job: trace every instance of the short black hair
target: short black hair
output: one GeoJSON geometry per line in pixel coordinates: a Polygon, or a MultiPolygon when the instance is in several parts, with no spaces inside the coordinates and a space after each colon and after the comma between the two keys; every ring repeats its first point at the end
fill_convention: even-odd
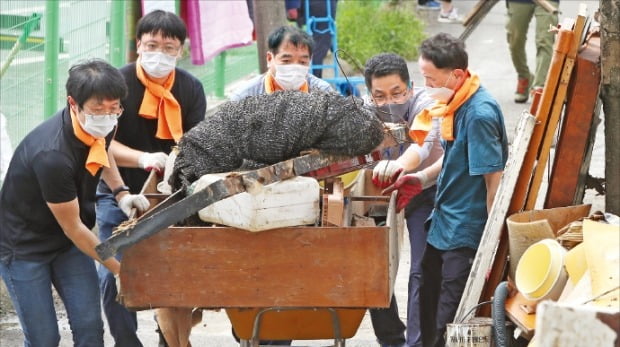
{"type": "Polygon", "coordinates": [[[283,43],[287,41],[291,43],[296,47],[304,46],[308,47],[309,54],[312,55],[314,44],[313,38],[306,32],[296,27],[292,26],[284,25],[273,30],[268,37],[268,50],[274,54],[277,54],[280,47],[283,43]]]}
{"type": "Polygon", "coordinates": [[[365,81],[367,89],[371,89],[372,79],[374,78],[397,74],[405,84],[409,84],[410,78],[406,61],[401,56],[394,53],[380,53],[367,60],[365,65],[364,72],[365,81]]]}
{"type": "Polygon", "coordinates": [[[143,34],[148,33],[155,35],[159,33],[165,38],[178,38],[182,46],[187,36],[187,29],[185,24],[181,18],[174,13],[161,10],[155,10],[150,12],[144,16],[138,21],[136,29],[136,39],[141,40],[143,34]]]}
{"type": "Polygon", "coordinates": [[[84,103],[92,97],[102,100],[106,99],[111,100],[117,99],[122,100],[127,96],[128,89],[125,81],[119,70],[103,60],[99,59],[93,59],[73,65],[69,70],[66,86],[67,96],[71,96],[76,102],[80,109],[84,103]]]}
{"type": "Polygon", "coordinates": [[[420,55],[423,59],[430,61],[434,64],[436,68],[441,69],[447,68],[450,69],[467,69],[468,65],[468,55],[466,51],[464,42],[446,33],[440,33],[423,41],[419,49],[420,55]]]}

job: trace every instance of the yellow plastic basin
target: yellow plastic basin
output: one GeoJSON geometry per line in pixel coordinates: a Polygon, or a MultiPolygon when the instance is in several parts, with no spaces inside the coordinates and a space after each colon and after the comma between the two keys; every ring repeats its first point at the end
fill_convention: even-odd
{"type": "Polygon", "coordinates": [[[544,239],[528,247],[521,257],[517,266],[515,278],[517,288],[528,300],[541,300],[546,299],[557,300],[566,283],[567,278],[567,274],[564,268],[564,258],[566,251],[557,241],[550,239],[544,239]]]}

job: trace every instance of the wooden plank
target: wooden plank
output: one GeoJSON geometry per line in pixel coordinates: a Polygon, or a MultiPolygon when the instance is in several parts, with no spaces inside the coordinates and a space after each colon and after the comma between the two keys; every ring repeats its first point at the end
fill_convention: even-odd
{"type": "Polygon", "coordinates": [[[578,55],[575,66],[573,76],[568,93],[566,107],[559,139],[555,147],[555,155],[544,207],[549,208],[573,205],[581,201],[583,194],[583,189],[590,161],[585,159],[590,157],[594,140],[593,128],[596,128],[600,103],[598,95],[601,77],[600,60],[600,37],[591,37],[583,51],[578,55]]]}
{"type": "Polygon", "coordinates": [[[463,22],[464,30],[459,37],[460,40],[465,41],[470,35],[478,26],[483,19],[490,11],[500,0],[479,0],[465,18],[463,22]]]}
{"type": "Polygon", "coordinates": [[[386,225],[390,230],[388,242],[389,270],[388,286],[387,288],[389,297],[391,298],[394,292],[394,284],[396,279],[400,257],[400,250],[403,239],[405,222],[404,221],[404,209],[400,212],[396,214],[396,201],[397,191],[392,191],[391,198],[388,207],[386,219],[386,225]]]}
{"type": "Polygon", "coordinates": [[[509,206],[511,201],[513,191],[517,182],[535,125],[535,118],[525,110],[521,116],[517,129],[517,133],[512,146],[505,169],[500,182],[481,240],[480,245],[477,252],[455,317],[454,322],[462,322],[466,320],[466,315],[472,308],[478,304],[485,282],[486,275],[491,270],[509,206]]]}
{"type": "Polygon", "coordinates": [[[344,213],[344,189],[342,181],[337,177],[333,182],[331,194],[324,194],[323,215],[324,213],[325,219],[322,225],[325,226],[345,226],[344,213]]]}
{"type": "Polygon", "coordinates": [[[385,227],[298,227],[277,229],[253,233],[238,229],[222,227],[171,227],[130,247],[124,253],[121,271],[122,302],[131,309],[146,309],[154,307],[353,307],[388,307],[393,287],[390,274],[395,259],[389,248],[392,231],[385,227]]]}
{"type": "Polygon", "coordinates": [[[527,339],[531,339],[534,334],[536,323],[536,316],[535,312],[529,313],[526,308],[536,308],[536,302],[526,299],[521,293],[517,292],[514,296],[507,298],[505,304],[506,315],[516,326],[522,330],[522,335],[527,339]]]}
{"type": "Polygon", "coordinates": [[[556,94],[550,114],[542,144],[539,152],[538,161],[532,178],[531,185],[525,205],[526,210],[534,209],[536,204],[543,177],[548,160],[553,140],[563,108],[569,83],[570,81],[578,49],[580,45],[580,40],[585,24],[585,16],[579,15],[575,23],[574,30],[569,32],[570,40],[570,44],[562,70],[556,94]]]}
{"type": "Polygon", "coordinates": [[[525,204],[529,189],[531,177],[543,138],[550,113],[551,105],[555,96],[556,89],[564,61],[565,54],[560,53],[562,49],[567,49],[567,45],[566,41],[570,39],[570,33],[567,29],[559,33],[556,39],[556,46],[539,105],[536,115],[536,124],[522,168],[515,189],[509,211],[513,213],[521,211],[525,204]]]}

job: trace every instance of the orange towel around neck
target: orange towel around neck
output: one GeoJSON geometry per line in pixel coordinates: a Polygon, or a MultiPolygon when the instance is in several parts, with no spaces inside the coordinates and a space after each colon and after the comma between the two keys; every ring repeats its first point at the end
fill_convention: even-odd
{"type": "Polygon", "coordinates": [[[158,124],[156,137],[160,139],[174,139],[175,143],[179,141],[183,134],[182,122],[180,105],[171,92],[171,89],[174,83],[176,71],[174,69],[162,85],[155,82],[145,73],[141,66],[138,58],[136,65],[136,69],[137,77],[145,87],[145,92],[138,114],[146,119],[158,119],[158,124]]]}
{"type": "Polygon", "coordinates": [[[71,109],[70,111],[72,123],[75,136],[83,143],[90,148],[88,156],[85,165],[85,167],[93,177],[102,166],[110,167],[107,153],[105,146],[106,141],[105,138],[96,138],[84,131],[77,117],[71,109]]]}
{"type": "Polygon", "coordinates": [[[442,117],[440,133],[443,139],[450,141],[454,141],[454,116],[459,107],[464,103],[479,89],[480,83],[479,78],[477,74],[473,74],[467,71],[468,76],[462,86],[456,91],[454,96],[447,104],[438,102],[434,105],[423,110],[414,118],[412,126],[409,132],[410,137],[421,146],[432,127],[432,118],[442,117]]]}
{"type": "MultiPolygon", "coordinates": [[[[284,90],[275,80],[275,79],[271,74],[270,72],[267,72],[265,76],[265,90],[267,94],[271,94],[276,91],[280,91],[284,90]]],[[[307,93],[309,92],[308,82],[306,81],[299,89],[299,91],[307,93]]]]}

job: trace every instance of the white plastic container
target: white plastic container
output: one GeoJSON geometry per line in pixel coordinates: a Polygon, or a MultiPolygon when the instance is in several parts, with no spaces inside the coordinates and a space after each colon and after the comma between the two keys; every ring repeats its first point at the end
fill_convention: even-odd
{"type": "MultiPolygon", "coordinates": [[[[260,191],[254,194],[248,192],[240,193],[206,207],[198,212],[199,217],[202,221],[221,224],[251,231],[259,231],[277,228],[313,224],[318,220],[320,213],[319,201],[320,189],[317,179],[306,177],[297,177],[262,187],[260,191]]],[[[195,182],[193,191],[196,192],[221,179],[227,174],[209,174],[203,176],[195,182]]]]}

